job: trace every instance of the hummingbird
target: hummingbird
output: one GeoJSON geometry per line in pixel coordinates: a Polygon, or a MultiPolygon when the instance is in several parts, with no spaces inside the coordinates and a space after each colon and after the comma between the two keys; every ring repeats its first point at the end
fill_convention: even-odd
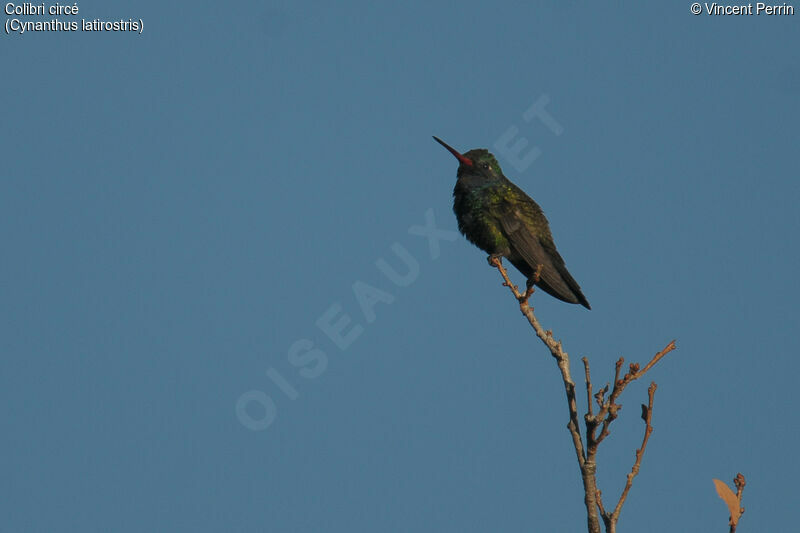
{"type": "Polygon", "coordinates": [[[454,202],[453,209],[457,219],[460,232],[472,243],[489,254],[489,260],[505,257],[526,277],[529,289],[534,283],[544,291],[557,299],[591,308],[579,285],[568,271],[554,243],[548,221],[539,205],[521,189],[505,177],[495,157],[487,149],[474,149],[462,154],[434,135],[435,140],[458,159],[457,181],[453,192],[454,202]],[[538,281],[533,278],[540,264],[541,269],[538,281]]]}

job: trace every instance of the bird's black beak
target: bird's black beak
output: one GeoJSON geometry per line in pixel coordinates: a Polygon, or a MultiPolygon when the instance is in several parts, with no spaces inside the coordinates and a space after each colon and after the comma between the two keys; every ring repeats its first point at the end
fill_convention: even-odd
{"type": "Polygon", "coordinates": [[[453,148],[437,137],[433,136],[434,140],[435,140],[444,147],[457,158],[462,165],[471,166],[474,164],[472,160],[466,157],[453,148]]]}

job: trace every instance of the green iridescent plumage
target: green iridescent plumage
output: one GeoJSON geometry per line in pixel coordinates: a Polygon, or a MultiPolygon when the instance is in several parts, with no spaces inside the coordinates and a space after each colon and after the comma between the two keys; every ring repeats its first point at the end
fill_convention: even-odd
{"type": "Polygon", "coordinates": [[[590,310],[589,304],[578,284],[566,269],[564,262],[557,250],[546,218],[539,205],[523,191],[504,176],[502,170],[493,155],[485,149],[474,149],[462,155],[434,136],[437,141],[448,149],[460,162],[457,174],[458,178],[454,191],[454,208],[460,232],[471,242],[492,256],[507,258],[530,282],[538,265],[542,265],[541,275],[537,284],[547,293],[565,302],[580,304],[590,310]]]}

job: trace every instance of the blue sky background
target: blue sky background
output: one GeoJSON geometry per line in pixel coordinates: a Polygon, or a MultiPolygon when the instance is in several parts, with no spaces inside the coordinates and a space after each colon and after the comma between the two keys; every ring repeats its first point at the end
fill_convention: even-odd
{"type": "MultiPolygon", "coordinates": [[[[542,155],[520,173],[499,153],[506,174],[544,206],[562,255],[592,304],[592,312],[537,294],[533,301],[540,320],[563,340],[578,380],[580,356],[589,356],[597,384],[610,380],[616,357],[644,362],[674,337],[680,347],[648,375],[659,384],[650,445],[619,525],[622,531],[724,531],[728,515],[710,480],[743,472],[748,480],[741,531],[786,531],[796,524],[798,327],[800,58],[799,17],[693,17],[688,3],[406,3],[390,6],[375,2],[80,2],[78,19],[144,19],[144,34],[36,33],[2,36],[3,166],[0,182],[0,354],[0,454],[2,531],[454,531],[581,531],[585,520],[578,470],[566,427],[567,413],[556,367],[481,252],[462,239],[440,242],[440,254],[432,259],[426,239],[408,232],[432,210],[439,229],[455,230],[451,199],[457,162],[429,137],[435,133],[461,150],[489,147],[513,125],[542,155]],[[256,390],[274,402],[276,417],[265,431],[249,431],[236,415],[237,398],[256,390]],[[364,332],[343,352],[315,325],[321,315],[337,304],[364,332]],[[380,258],[402,270],[391,245],[401,244],[419,264],[419,276],[405,288],[392,284],[374,264],[380,258]],[[302,338],[324,353],[328,366],[309,379],[287,358],[290,346],[302,338]],[[375,321],[367,322],[351,289],[359,281],[383,290],[394,302],[375,304],[375,321]],[[549,96],[548,110],[564,129],[561,135],[521,116],[541,95],[549,96]],[[271,368],[293,388],[292,400],[266,373],[271,368]]],[[[600,452],[600,482],[608,506],[619,494],[643,433],[639,413],[649,379],[626,390],[621,416],[600,452]]],[[[266,413],[253,403],[246,412],[257,419],[266,413]]]]}

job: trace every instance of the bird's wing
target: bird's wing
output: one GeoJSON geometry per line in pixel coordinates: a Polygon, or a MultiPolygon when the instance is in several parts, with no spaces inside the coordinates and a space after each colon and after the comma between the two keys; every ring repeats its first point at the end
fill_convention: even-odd
{"type": "Polygon", "coordinates": [[[543,215],[539,213],[522,213],[511,204],[500,213],[499,220],[509,242],[514,251],[535,270],[538,265],[542,265],[539,284],[548,292],[567,301],[574,302],[579,302],[580,289],[577,283],[568,272],[551,238],[540,239],[537,235],[535,228],[530,227],[525,220],[533,215],[539,224],[544,226],[539,230],[549,229],[543,215]]]}

